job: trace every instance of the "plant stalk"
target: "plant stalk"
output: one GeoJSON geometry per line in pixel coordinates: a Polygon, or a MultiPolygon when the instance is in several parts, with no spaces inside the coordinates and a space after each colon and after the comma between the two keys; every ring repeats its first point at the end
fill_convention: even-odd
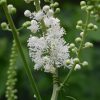
{"type": "Polygon", "coordinates": [[[35,80],[32,75],[32,73],[30,67],[29,67],[24,54],[22,48],[21,44],[18,37],[18,32],[14,24],[11,16],[8,11],[7,4],[5,4],[7,3],[3,4],[3,8],[7,19],[10,26],[11,27],[13,36],[16,42],[17,46],[18,49],[24,64],[24,67],[30,82],[32,87],[33,93],[35,93],[36,97],[37,100],[41,100],[41,99],[37,86],[35,82],[35,80]]]}
{"type": "Polygon", "coordinates": [[[58,78],[58,70],[56,69],[55,73],[53,75],[53,90],[51,98],[51,100],[58,100],[59,89],[58,78]]]}

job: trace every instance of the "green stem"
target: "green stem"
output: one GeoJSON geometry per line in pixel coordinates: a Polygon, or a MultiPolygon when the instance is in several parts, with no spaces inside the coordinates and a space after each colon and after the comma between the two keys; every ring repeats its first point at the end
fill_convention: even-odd
{"type": "MultiPolygon", "coordinates": [[[[84,30],[84,32],[83,30],[84,34],[82,38],[82,40],[80,44],[77,56],[79,57],[81,51],[85,38],[87,34],[87,27],[89,20],[90,16],[90,12],[87,12],[87,16],[84,30]]],[[[75,63],[73,66],[74,67],[72,67],[67,75],[64,80],[60,87],[60,89],[67,83],[72,73],[73,72],[76,65],[75,63]]]]}
{"type": "Polygon", "coordinates": [[[27,63],[25,56],[23,52],[22,47],[19,40],[18,36],[18,32],[15,26],[11,17],[11,16],[8,11],[7,4],[5,4],[7,3],[3,4],[3,8],[7,19],[10,26],[12,30],[12,33],[17,45],[19,51],[24,64],[24,67],[30,82],[32,86],[32,89],[35,94],[37,98],[37,100],[41,100],[41,99],[37,86],[35,82],[35,79],[33,78],[31,70],[27,63]]]}
{"type": "Polygon", "coordinates": [[[81,50],[85,40],[85,38],[87,34],[87,27],[89,20],[90,16],[90,12],[87,12],[87,16],[85,26],[83,33],[84,31],[84,34],[82,38],[82,40],[79,47],[78,53],[78,57],[79,57],[81,50]]]}
{"type": "Polygon", "coordinates": [[[58,78],[58,70],[56,69],[55,73],[53,75],[53,91],[52,95],[51,100],[58,100],[59,89],[58,78]]]}

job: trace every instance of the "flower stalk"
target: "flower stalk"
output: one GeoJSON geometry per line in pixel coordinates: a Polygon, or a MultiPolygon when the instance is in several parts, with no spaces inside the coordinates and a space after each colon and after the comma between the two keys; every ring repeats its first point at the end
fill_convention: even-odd
{"type": "Polygon", "coordinates": [[[58,100],[59,89],[58,78],[58,70],[56,69],[55,73],[53,75],[53,90],[51,100],[58,100]]]}
{"type": "MultiPolygon", "coordinates": [[[[87,34],[87,28],[89,21],[90,16],[90,12],[87,11],[87,16],[84,29],[83,30],[84,34],[82,38],[82,40],[79,47],[77,55],[78,58],[80,55],[80,53],[82,49],[85,39],[85,38],[87,34]]],[[[69,79],[75,68],[76,64],[75,63],[68,73],[60,87],[60,89],[67,83],[69,79]]]]}
{"type": "Polygon", "coordinates": [[[82,38],[82,40],[79,47],[78,54],[77,56],[79,57],[81,50],[83,46],[83,44],[85,40],[85,38],[87,34],[87,28],[89,21],[90,16],[90,12],[88,10],[87,12],[87,16],[86,20],[85,27],[83,32],[84,34],[82,38]]]}
{"type": "Polygon", "coordinates": [[[14,24],[11,16],[8,11],[7,4],[8,3],[4,3],[3,6],[4,11],[9,24],[11,29],[12,29],[12,33],[17,45],[17,47],[19,51],[24,64],[24,67],[30,82],[32,87],[33,92],[35,93],[36,97],[37,100],[41,100],[41,99],[37,86],[35,82],[35,80],[32,75],[32,73],[30,67],[29,67],[24,54],[22,49],[21,44],[18,37],[18,32],[14,24]]]}

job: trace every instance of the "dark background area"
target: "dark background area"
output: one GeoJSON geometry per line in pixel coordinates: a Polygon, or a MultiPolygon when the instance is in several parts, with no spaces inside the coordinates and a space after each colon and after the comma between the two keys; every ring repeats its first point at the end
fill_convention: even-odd
{"type": "MultiPolygon", "coordinates": [[[[89,66],[81,69],[82,70],[75,71],[70,78],[68,86],[65,87],[63,91],[61,91],[59,96],[59,100],[72,100],[70,99],[69,99],[65,96],[72,96],[76,98],[78,100],[100,100],[100,23],[96,23],[99,27],[98,31],[94,32],[91,32],[88,34],[87,41],[90,41],[94,43],[94,47],[89,49],[86,49],[81,56],[83,60],[85,60],[89,62],[89,66]]],[[[61,25],[66,29],[67,36],[66,34],[65,39],[68,43],[74,42],[75,37],[76,37],[79,35],[80,31],[76,30],[75,25],[76,27],[77,20],[83,19],[84,21],[85,19],[86,14],[82,11],[81,10],[79,5],[80,1],[81,0],[56,0],[59,2],[61,10],[61,12],[57,15],[61,21],[61,25]]],[[[0,27],[0,100],[6,100],[5,95],[5,85],[7,77],[7,75],[6,73],[8,68],[9,62],[10,52],[13,38],[11,33],[7,31],[2,31],[0,27]]],[[[42,96],[43,100],[50,100],[50,98],[52,91],[52,79],[51,74],[46,73],[39,71],[35,71],[33,70],[33,66],[34,66],[29,57],[28,54],[27,40],[31,34],[30,31],[26,30],[22,30],[20,33],[20,40],[22,44],[24,52],[31,67],[33,71],[33,74],[35,78],[42,96]]],[[[18,55],[17,60],[16,67],[17,65],[17,77],[18,81],[16,85],[17,90],[18,88],[18,94],[17,92],[18,98],[18,100],[36,100],[34,99],[33,98],[32,91],[24,69],[23,67],[23,63],[21,60],[20,55],[18,55]]],[[[23,1],[25,0],[8,0],[8,4],[13,4],[17,9],[17,14],[14,15],[13,18],[15,24],[17,28],[20,27],[23,22],[29,19],[24,16],[24,11],[28,9],[32,11],[36,10],[35,9],[33,4],[27,4],[23,1]]],[[[68,72],[70,70],[66,69],[60,69],[60,74],[59,72],[60,80],[63,80],[64,77],[68,72]]],[[[7,20],[6,19],[4,13],[1,7],[0,8],[0,23],[7,20]]],[[[41,5],[45,5],[44,4],[43,0],[41,5]]]]}

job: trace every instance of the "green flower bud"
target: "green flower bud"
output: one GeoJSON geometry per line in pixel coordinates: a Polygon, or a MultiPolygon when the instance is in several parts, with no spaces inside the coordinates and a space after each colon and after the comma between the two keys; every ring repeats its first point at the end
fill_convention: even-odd
{"type": "Polygon", "coordinates": [[[94,25],[94,29],[95,31],[99,28],[98,27],[97,25],[94,25]]]}
{"type": "Polygon", "coordinates": [[[6,0],[0,0],[0,5],[2,5],[6,3],[6,0]]]}
{"type": "Polygon", "coordinates": [[[86,10],[87,6],[82,6],[81,8],[82,10],[86,10]]]}
{"type": "Polygon", "coordinates": [[[70,59],[69,58],[66,62],[67,65],[70,65],[71,63],[70,59]]]}
{"type": "Polygon", "coordinates": [[[53,8],[55,7],[54,4],[50,4],[50,7],[53,8]]]}
{"type": "Polygon", "coordinates": [[[75,53],[77,52],[77,48],[76,47],[72,49],[72,52],[75,53]]]}
{"type": "Polygon", "coordinates": [[[82,26],[83,23],[82,20],[79,20],[77,23],[78,26],[82,26]]]}
{"type": "Polygon", "coordinates": [[[77,63],[74,70],[82,69],[80,68],[82,67],[78,64],[77,63]]]}
{"type": "Polygon", "coordinates": [[[93,6],[89,5],[91,6],[88,6],[87,9],[88,11],[92,11],[93,10],[93,6]]]}
{"type": "Polygon", "coordinates": [[[56,9],[55,13],[59,13],[60,12],[60,8],[56,8],[56,9]]]}
{"type": "Polygon", "coordinates": [[[18,98],[18,96],[16,95],[14,95],[14,99],[17,100],[18,98]]]}
{"type": "Polygon", "coordinates": [[[88,62],[86,61],[85,60],[82,64],[83,68],[84,67],[88,66],[88,62]]]}
{"type": "Polygon", "coordinates": [[[56,2],[54,4],[55,7],[59,6],[59,4],[60,3],[56,2]]]}
{"type": "Polygon", "coordinates": [[[94,11],[92,11],[89,13],[93,15],[94,13],[94,11]]]}
{"type": "Polygon", "coordinates": [[[4,23],[1,23],[1,28],[4,30],[8,29],[8,26],[6,22],[2,22],[4,23]]]}
{"type": "Polygon", "coordinates": [[[16,13],[16,8],[12,6],[14,5],[10,4],[8,6],[8,11],[11,15],[12,14],[16,13]]]}
{"type": "Polygon", "coordinates": [[[36,98],[36,95],[34,93],[34,98],[36,98]]]}
{"type": "Polygon", "coordinates": [[[79,37],[77,37],[75,40],[76,43],[79,43],[83,40],[79,37]]]}
{"type": "Polygon", "coordinates": [[[81,1],[80,4],[82,6],[86,6],[86,2],[85,1],[81,1]]]}
{"type": "Polygon", "coordinates": [[[89,28],[87,29],[93,30],[94,28],[94,24],[90,23],[90,25],[89,23],[87,27],[89,28]]]}
{"type": "Polygon", "coordinates": [[[12,8],[11,11],[12,9],[12,14],[15,14],[16,12],[16,8],[12,8]]]}
{"type": "Polygon", "coordinates": [[[22,26],[26,28],[31,25],[31,22],[30,21],[26,21],[25,24],[24,22],[22,26]]]}
{"type": "Polygon", "coordinates": [[[83,10],[85,10],[87,8],[86,3],[85,1],[81,1],[80,3],[82,11],[83,10]]]}
{"type": "Polygon", "coordinates": [[[79,58],[74,58],[74,63],[77,64],[79,63],[79,58]]]}
{"type": "Polygon", "coordinates": [[[70,49],[74,48],[75,46],[74,42],[73,44],[72,42],[69,47],[70,47],[70,49]]]}
{"type": "Polygon", "coordinates": [[[93,44],[89,42],[86,42],[85,44],[85,48],[88,48],[93,47],[93,44]]]}
{"type": "Polygon", "coordinates": [[[76,25],[76,29],[77,29],[81,30],[82,28],[82,26],[76,25]]]}
{"type": "Polygon", "coordinates": [[[80,35],[82,38],[84,34],[84,32],[81,32],[80,35]]]}
{"type": "Polygon", "coordinates": [[[100,4],[97,5],[98,9],[100,9],[100,4]]]}

